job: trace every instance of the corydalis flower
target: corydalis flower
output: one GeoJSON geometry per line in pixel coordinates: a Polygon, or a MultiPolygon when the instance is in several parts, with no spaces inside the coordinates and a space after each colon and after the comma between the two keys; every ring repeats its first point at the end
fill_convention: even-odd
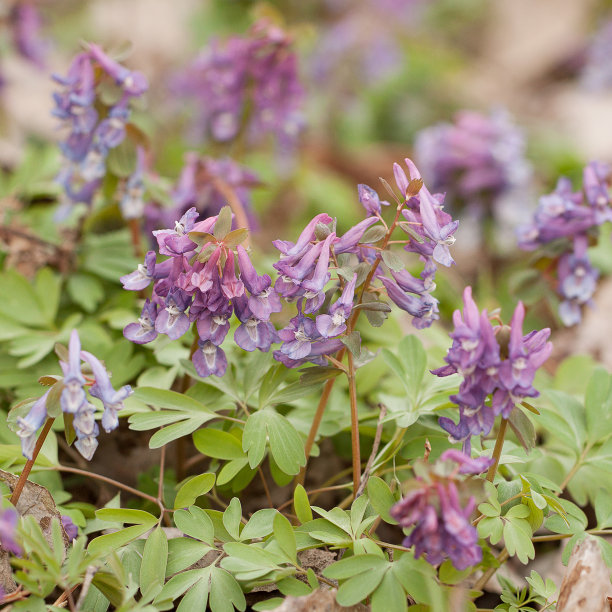
{"type": "Polygon", "coordinates": [[[78,54],[73,60],[65,77],[54,75],[54,79],[62,88],[54,94],[55,107],[52,114],[60,120],[68,134],[60,145],[65,161],[57,179],[64,189],[65,201],[60,210],[59,216],[65,215],[73,204],[80,203],[90,204],[106,172],[106,159],[109,151],[119,145],[126,138],[126,129],[130,116],[130,105],[132,100],[142,95],[147,89],[146,79],[141,73],[129,70],[106,55],[98,45],[90,44],[84,52],[78,54]],[[98,87],[105,81],[110,81],[120,88],[119,99],[111,106],[104,104],[98,93],[98,87]]]}
{"type": "Polygon", "coordinates": [[[233,37],[222,43],[216,41],[201,53],[174,83],[174,90],[179,95],[192,98],[198,103],[198,113],[193,131],[200,137],[208,137],[221,142],[232,140],[243,129],[251,142],[260,141],[262,137],[270,133],[274,134],[283,148],[291,146],[301,130],[302,89],[297,76],[297,61],[290,38],[277,27],[262,20],[244,37],[233,37]]]}
{"type": "MultiPolygon", "coordinates": [[[[67,361],[60,360],[60,365],[65,377],[56,383],[61,390],[59,403],[63,412],[72,415],[72,424],[77,437],[75,446],[86,459],[91,459],[98,445],[97,437],[100,431],[95,420],[95,406],[89,402],[85,388],[90,385],[89,394],[101,400],[104,407],[102,422],[104,429],[108,432],[118,427],[117,413],[123,406],[123,400],[132,393],[131,388],[127,385],[116,391],[112,387],[108,373],[100,361],[92,354],[81,350],[80,340],[77,331],[73,330],[70,337],[67,361]],[[93,380],[84,376],[82,370],[82,361],[86,361],[93,371],[93,380]]],[[[17,419],[17,435],[21,438],[22,452],[26,458],[31,459],[37,439],[36,433],[48,418],[47,404],[52,398],[50,389],[32,405],[27,415],[17,419]]]]}
{"type": "Polygon", "coordinates": [[[455,328],[451,335],[453,343],[445,359],[448,365],[433,371],[437,376],[447,376],[456,372],[463,378],[458,393],[450,397],[459,407],[460,416],[458,425],[448,417],[441,417],[439,421],[441,427],[448,432],[452,442],[463,441],[467,449],[471,435],[487,434],[491,431],[496,417],[501,414],[507,420],[515,406],[528,397],[535,397],[540,394],[533,386],[535,372],[547,360],[553,345],[547,341],[551,330],[545,329],[523,335],[524,306],[519,302],[516,308],[509,329],[502,326],[493,326],[485,310],[480,312],[472,297],[471,287],[466,287],[463,297],[464,305],[463,314],[458,310],[453,313],[455,328]],[[500,343],[498,337],[503,330],[509,333],[509,341],[500,343]]]}
{"type": "Polygon", "coordinates": [[[19,515],[15,509],[11,507],[0,510],[0,543],[3,549],[17,555],[21,554],[21,548],[15,538],[16,529],[19,519],[19,515]]]}
{"type": "Polygon", "coordinates": [[[580,323],[582,316],[582,308],[584,304],[591,304],[596,285],[598,274],[590,262],[587,249],[591,238],[597,234],[600,225],[612,220],[612,208],[610,204],[609,190],[611,170],[609,165],[594,161],[585,167],[583,173],[583,192],[574,192],[568,178],[560,178],[554,191],[541,197],[532,222],[519,228],[518,235],[519,246],[523,249],[531,251],[546,246],[554,241],[555,247],[550,256],[557,259],[558,291],[562,299],[559,309],[560,318],[565,325],[569,326],[580,323]],[[563,250],[559,257],[560,246],[563,250]]]}
{"type": "Polygon", "coordinates": [[[468,474],[480,473],[490,465],[491,459],[473,459],[451,448],[441,456],[438,465],[433,468],[431,479],[417,478],[413,483],[410,492],[391,508],[390,514],[404,528],[413,528],[403,542],[404,547],[415,547],[415,557],[426,555],[427,561],[433,565],[438,565],[448,556],[457,570],[463,570],[482,561],[482,551],[478,544],[478,534],[476,528],[470,523],[470,517],[475,507],[475,501],[472,496],[462,508],[459,489],[462,483],[457,479],[457,473],[468,474]],[[444,473],[443,463],[454,462],[458,465],[450,474],[444,473]]]}

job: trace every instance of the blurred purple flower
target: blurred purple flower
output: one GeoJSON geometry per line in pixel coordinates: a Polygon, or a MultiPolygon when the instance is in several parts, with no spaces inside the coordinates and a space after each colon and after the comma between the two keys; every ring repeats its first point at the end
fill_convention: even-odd
{"type": "Polygon", "coordinates": [[[15,534],[19,518],[18,512],[13,507],[7,507],[0,511],[0,543],[3,549],[16,555],[20,555],[22,551],[15,538],[15,534]]]}

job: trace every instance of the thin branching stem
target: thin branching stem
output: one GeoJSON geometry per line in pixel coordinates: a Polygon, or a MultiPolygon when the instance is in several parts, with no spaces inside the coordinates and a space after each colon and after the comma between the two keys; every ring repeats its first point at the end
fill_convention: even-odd
{"type": "Polygon", "coordinates": [[[32,458],[27,461],[21,473],[18,481],[11,495],[10,502],[15,506],[16,506],[24,487],[30,473],[45,440],[54,422],[55,418],[48,418],[38,438],[33,451],[32,458]]]}

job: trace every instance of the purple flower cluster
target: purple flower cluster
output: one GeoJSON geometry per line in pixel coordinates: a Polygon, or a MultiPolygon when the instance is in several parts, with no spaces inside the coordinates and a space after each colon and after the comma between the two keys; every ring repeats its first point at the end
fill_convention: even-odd
{"type": "Polygon", "coordinates": [[[132,273],[121,278],[124,288],[130,290],[143,290],[153,282],[152,298],[146,300],[139,321],[125,326],[124,337],[138,344],[151,343],[161,332],[174,340],[180,338],[195,324],[198,337],[198,348],[193,352],[192,361],[199,376],[223,376],[227,366],[227,359],[221,346],[230,328],[230,318],[234,312],[241,322],[234,334],[235,343],[246,351],[268,351],[272,343],[276,341],[276,330],[269,320],[271,313],[281,311],[280,301],[268,275],[259,276],[254,268],[246,251],[240,244],[248,235],[245,229],[230,231],[232,215],[229,208],[225,208],[217,215],[196,223],[198,215],[195,206],[187,211],[173,229],[154,231],[160,254],[169,258],[157,264],[155,251],[147,253],[144,264],[132,273]]]}
{"type": "Polygon", "coordinates": [[[442,196],[432,196],[424,186],[418,172],[410,160],[406,160],[410,173],[410,179],[398,164],[394,168],[396,181],[402,195],[397,200],[396,217],[390,229],[381,215],[382,205],[377,193],[366,185],[359,185],[358,194],[368,216],[341,236],[336,235],[336,221],[324,212],[310,220],[295,243],[278,239],[272,243],[281,254],[274,266],[279,275],[273,285],[269,275],[259,276],[240,242],[246,238],[246,229],[231,230],[231,211],[225,206],[218,215],[199,222],[196,207],[189,209],[172,229],[154,231],[160,254],[170,258],[158,263],[156,253],[151,250],[137,270],[121,279],[125,289],[140,291],[153,282],[152,298],[145,302],[139,321],[125,326],[124,335],[131,341],[142,344],[154,340],[160,332],[178,340],[195,323],[199,340],[192,359],[199,376],[223,375],[228,364],[221,346],[230,328],[229,318],[235,313],[241,323],[234,333],[235,344],[248,351],[268,351],[272,343],[282,342],[274,357],[288,367],[296,367],[308,362],[320,365],[326,364],[326,357],[342,349],[344,336],[353,332],[350,322],[356,299],[361,303],[366,287],[358,288],[369,276],[370,303],[360,305],[382,313],[391,309],[376,294],[384,293],[401,308],[410,313],[417,328],[428,327],[438,316],[437,300],[431,296],[437,262],[447,266],[453,263],[449,250],[457,224],[441,207],[442,196]],[[407,234],[409,239],[401,241],[408,252],[416,252],[425,266],[420,278],[415,278],[405,269],[402,260],[387,249],[390,233],[398,224],[407,234]],[[281,299],[297,304],[297,313],[278,334],[269,319],[272,313],[281,312],[281,299]],[[376,223],[378,227],[370,237],[365,235],[376,223]],[[383,284],[379,287],[370,286],[375,280],[383,284]]]}
{"type": "Polygon", "coordinates": [[[437,190],[446,192],[449,202],[455,208],[466,206],[470,215],[480,218],[486,213],[493,215],[498,223],[515,227],[524,213],[525,194],[528,190],[531,174],[531,168],[525,157],[526,142],[520,129],[513,124],[506,112],[497,111],[488,116],[473,111],[464,111],[457,114],[453,123],[443,123],[424,129],[418,134],[415,145],[415,154],[423,173],[437,190]]]}
{"type": "Polygon", "coordinates": [[[150,207],[146,210],[147,225],[155,227],[170,225],[190,208],[195,207],[199,214],[205,217],[217,215],[227,202],[229,191],[239,202],[251,228],[256,227],[256,219],[251,206],[251,190],[261,184],[258,176],[246,167],[239,164],[228,157],[219,159],[201,156],[193,151],[185,154],[185,163],[172,191],[172,198],[175,205],[172,209],[165,209],[150,207]]]}
{"type": "Polygon", "coordinates": [[[439,376],[446,376],[457,373],[463,378],[458,393],[449,398],[459,406],[459,421],[456,425],[452,419],[445,417],[439,419],[440,426],[446,431],[453,442],[464,441],[464,449],[469,449],[471,435],[489,434],[496,418],[499,414],[508,419],[513,408],[527,397],[535,397],[540,394],[533,386],[535,372],[547,359],[552,349],[552,343],[546,342],[551,332],[548,328],[523,335],[524,308],[521,302],[516,307],[509,328],[499,325],[493,326],[486,311],[480,312],[472,297],[471,287],[467,286],[463,294],[464,308],[462,314],[458,309],[453,313],[454,331],[449,335],[454,341],[445,358],[447,365],[431,372],[439,376]]]}
{"type": "Polygon", "coordinates": [[[14,47],[22,57],[26,59],[40,68],[44,68],[46,63],[45,58],[49,46],[48,42],[41,37],[41,19],[37,8],[34,2],[26,0],[21,0],[15,4],[9,15],[9,25],[13,40],[14,47]]]}
{"type": "Polygon", "coordinates": [[[382,269],[380,256],[360,242],[368,228],[381,221],[382,204],[376,191],[366,185],[358,185],[359,199],[369,216],[341,236],[336,236],[334,219],[323,213],[313,218],[300,235],[296,243],[277,240],[273,244],[281,253],[281,259],[274,266],[279,273],[274,289],[287,301],[297,301],[298,314],[279,334],[283,344],[273,356],[289,367],[296,367],[307,361],[321,365],[326,363],[324,355],[332,353],[342,347],[341,335],[348,329],[346,323],[352,311],[357,279],[352,273],[355,267],[338,274],[338,286],[342,296],[323,313],[319,312],[326,299],[325,288],[339,259],[374,267],[373,277],[382,283],[382,289],[395,304],[413,316],[413,324],[418,328],[428,327],[438,316],[438,301],[429,294],[435,288],[434,279],[437,262],[447,266],[453,263],[449,250],[457,224],[442,208],[440,196],[432,196],[422,182],[420,175],[411,160],[406,158],[410,179],[398,164],[394,164],[394,176],[402,197],[397,200],[397,214],[406,219],[399,224],[409,236],[405,247],[406,251],[418,253],[425,266],[420,278],[416,278],[403,268],[389,267],[386,275],[382,269]]]}
{"type": "MultiPolygon", "coordinates": [[[[68,361],[59,361],[64,375],[59,405],[64,413],[73,415],[72,423],[77,437],[75,446],[82,456],[90,461],[98,445],[99,428],[95,418],[96,408],[88,399],[85,387],[89,385],[89,395],[100,400],[104,409],[101,421],[102,426],[107,433],[113,430],[119,425],[118,413],[123,407],[123,402],[132,392],[131,387],[126,385],[118,390],[114,389],[110,381],[109,375],[104,366],[95,356],[86,351],[81,351],[80,341],[77,331],[72,330],[68,350],[68,361]],[[83,375],[82,361],[85,361],[92,373],[92,377],[83,375]]],[[[37,438],[36,433],[47,419],[47,403],[50,399],[50,389],[33,404],[26,417],[19,417],[17,421],[18,429],[16,433],[21,438],[22,452],[26,458],[31,459],[37,438]]]]}
{"type": "Polygon", "coordinates": [[[557,261],[558,291],[562,298],[559,313],[564,324],[570,326],[580,323],[582,306],[590,303],[596,287],[598,272],[590,263],[588,256],[589,235],[595,233],[597,227],[607,221],[612,221],[612,208],[610,204],[609,187],[611,179],[611,168],[606,164],[595,161],[585,167],[583,173],[583,190],[575,193],[568,178],[560,178],[555,189],[552,193],[541,197],[532,222],[520,228],[518,238],[520,247],[525,250],[534,250],[554,241],[566,240],[565,251],[557,261]]]}
{"type": "Polygon", "coordinates": [[[60,214],[68,212],[72,204],[81,203],[90,204],[106,172],[106,159],[110,150],[118,146],[126,138],[126,129],[131,113],[131,102],[142,95],[148,88],[146,79],[141,73],[129,70],[106,55],[98,45],[89,44],[86,51],[78,54],[73,60],[65,78],[54,74],[54,80],[63,88],[54,94],[55,107],[52,113],[60,119],[68,134],[60,145],[65,161],[64,166],[57,179],[64,189],[65,201],[60,214]],[[110,106],[104,103],[110,95],[115,100],[110,106]],[[105,87],[105,96],[100,96],[100,90],[105,87]],[[108,89],[115,87],[110,94],[108,89]]]}
{"type": "Polygon", "coordinates": [[[0,544],[3,549],[17,555],[21,554],[21,548],[15,538],[15,533],[19,518],[18,512],[13,507],[7,507],[0,511],[0,544]]]}
{"type": "Polygon", "coordinates": [[[208,137],[220,142],[231,141],[243,132],[251,142],[259,141],[266,134],[274,134],[282,148],[291,147],[302,129],[302,88],[298,79],[297,58],[292,49],[292,41],[281,29],[265,21],[259,21],[251,30],[247,36],[230,38],[223,43],[215,41],[198,56],[175,81],[174,88],[178,95],[193,98],[198,105],[198,114],[194,128],[195,134],[201,138],[208,137]]]}
{"type": "Polygon", "coordinates": [[[427,561],[433,565],[438,565],[448,556],[457,570],[463,570],[482,561],[482,551],[478,544],[478,534],[476,528],[470,523],[470,517],[475,507],[475,500],[471,496],[464,508],[460,501],[458,474],[477,474],[487,469],[491,462],[488,458],[473,459],[454,449],[448,449],[440,458],[438,463],[424,478],[418,477],[407,495],[391,508],[390,514],[404,528],[414,527],[402,544],[407,547],[415,546],[415,557],[426,554],[427,561]],[[458,464],[449,474],[441,465],[452,462],[458,464]]]}
{"type": "Polygon", "coordinates": [[[612,86],[612,72],[610,66],[609,58],[612,51],[612,19],[608,18],[602,25],[595,34],[586,51],[585,62],[581,74],[581,82],[586,89],[593,91],[600,91],[608,89],[612,86]]]}

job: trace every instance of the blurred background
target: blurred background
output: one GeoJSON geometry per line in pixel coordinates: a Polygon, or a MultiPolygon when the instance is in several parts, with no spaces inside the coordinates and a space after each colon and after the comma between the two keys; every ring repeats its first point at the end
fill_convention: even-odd
{"type": "MultiPolygon", "coordinates": [[[[446,209],[461,220],[453,253],[458,265],[439,276],[441,310],[450,316],[464,286],[471,283],[491,306],[501,303],[508,313],[519,297],[533,306],[530,316],[562,330],[556,345],[560,354],[568,353],[568,344],[612,362],[612,354],[597,331],[612,300],[612,287],[600,280],[595,309],[586,309],[584,324],[565,332],[558,316],[554,283],[546,288],[530,267],[543,265],[517,249],[516,228],[529,221],[540,196],[553,190],[559,176],[568,176],[579,190],[583,166],[591,160],[612,161],[612,3],[593,0],[515,0],[508,2],[433,0],[334,0],[258,2],[243,0],[20,0],[0,1],[0,163],[3,169],[1,223],[29,225],[53,242],[63,239],[53,203],[61,200],[61,188],[54,180],[61,166],[57,117],[53,117],[53,73],[65,75],[72,59],[86,42],[94,42],[131,69],[141,71],[149,82],[148,92],[135,109],[133,121],[148,139],[147,169],[163,192],[146,208],[145,230],[163,226],[178,214],[182,173],[204,155],[209,173],[231,177],[246,205],[258,249],[270,253],[272,238],[293,238],[308,219],[322,210],[336,217],[343,231],[364,216],[357,197],[357,184],[366,183],[387,197],[378,177],[392,180],[392,163],[413,158],[431,190],[446,193],[446,209]],[[260,23],[277,29],[280,52],[296,60],[276,94],[278,106],[265,111],[283,117],[283,124],[259,116],[261,137],[252,133],[217,137],[208,106],[225,74],[223,67],[241,38],[256,35],[260,23]],[[217,53],[215,75],[205,83],[203,66],[217,53]]],[[[102,204],[92,229],[101,233],[121,225],[120,215],[102,204]]],[[[604,275],[612,270],[609,241],[594,247],[590,258],[604,275]]],[[[211,188],[202,197],[211,212],[224,198],[211,188]]]]}

